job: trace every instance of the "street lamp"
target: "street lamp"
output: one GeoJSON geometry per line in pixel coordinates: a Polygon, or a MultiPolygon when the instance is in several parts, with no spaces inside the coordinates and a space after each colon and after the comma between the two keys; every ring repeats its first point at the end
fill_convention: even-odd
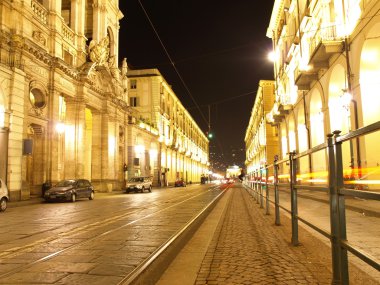
{"type": "Polygon", "coordinates": [[[58,134],[60,134],[64,133],[65,129],[65,124],[61,122],[60,122],[56,124],[55,128],[58,134]]]}

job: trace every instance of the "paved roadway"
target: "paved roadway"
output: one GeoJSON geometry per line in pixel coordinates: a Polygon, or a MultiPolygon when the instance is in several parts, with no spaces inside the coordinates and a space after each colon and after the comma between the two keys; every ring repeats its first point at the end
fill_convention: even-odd
{"type": "MultiPolygon", "coordinates": [[[[154,189],[152,193],[124,194],[98,194],[93,201],[83,200],[72,203],[42,203],[10,208],[0,216],[0,284],[124,284],[135,269],[180,230],[221,193],[225,193],[210,215],[213,219],[213,223],[206,221],[194,236],[195,244],[190,241],[184,248],[187,258],[181,252],[158,283],[163,285],[176,284],[331,284],[331,276],[329,243],[318,234],[300,229],[301,247],[290,246],[290,229],[289,218],[282,212],[281,227],[274,226],[274,215],[265,215],[264,211],[240,184],[236,184],[225,192],[215,185],[194,185],[184,188],[172,188],[154,189]],[[175,267],[178,260],[182,267],[175,267]]],[[[363,238],[362,246],[368,245],[370,251],[376,253],[379,236],[377,232],[376,215],[369,216],[349,210],[347,214],[350,225],[349,236],[355,235],[363,238]],[[363,226],[363,216],[368,224],[363,226]]],[[[300,216],[308,220],[313,219],[325,228],[328,221],[328,210],[319,196],[300,200],[300,216]]],[[[379,282],[368,283],[361,270],[349,266],[356,284],[379,284],[379,282]]],[[[285,192],[281,195],[282,206],[287,207],[287,196],[285,192]]]]}
{"type": "Polygon", "coordinates": [[[192,185],[185,188],[173,188],[153,189],[152,193],[122,194],[97,194],[94,201],[80,200],[74,203],[42,203],[17,207],[10,206],[5,213],[1,213],[0,226],[0,284],[119,284],[140,264],[186,224],[221,192],[219,188],[212,185],[192,185]]]}

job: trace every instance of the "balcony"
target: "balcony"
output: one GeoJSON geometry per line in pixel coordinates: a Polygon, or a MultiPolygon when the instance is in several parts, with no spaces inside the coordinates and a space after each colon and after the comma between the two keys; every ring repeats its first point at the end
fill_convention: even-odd
{"type": "Polygon", "coordinates": [[[337,35],[336,27],[336,23],[324,23],[323,26],[317,29],[315,35],[310,37],[308,40],[309,49],[308,51],[310,56],[308,62],[309,62],[307,70],[303,70],[298,67],[295,70],[294,79],[295,77],[295,83],[298,87],[299,90],[310,90],[310,85],[313,81],[318,79],[318,74],[321,69],[325,69],[329,68],[329,61],[332,56],[344,52],[344,47],[343,42],[344,38],[337,35]]]}
{"type": "Polygon", "coordinates": [[[303,70],[298,67],[296,67],[294,72],[295,84],[298,88],[298,90],[310,90],[310,86],[311,82],[318,79],[318,76],[316,71],[312,68],[307,70],[303,70]]]}
{"type": "Polygon", "coordinates": [[[291,109],[292,111],[293,106],[290,104],[279,104],[278,110],[280,114],[280,115],[284,115],[288,114],[291,109]]]}

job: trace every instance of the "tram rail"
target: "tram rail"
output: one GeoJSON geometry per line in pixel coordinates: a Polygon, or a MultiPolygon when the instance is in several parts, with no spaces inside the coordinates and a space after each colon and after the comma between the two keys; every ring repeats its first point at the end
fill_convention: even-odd
{"type": "MultiPolygon", "coordinates": [[[[181,192],[177,190],[167,190],[170,191],[176,191],[182,195],[168,198],[165,192],[162,198],[158,197],[152,204],[143,207],[139,207],[131,203],[131,210],[118,208],[107,213],[103,220],[96,216],[90,224],[82,224],[87,221],[85,218],[70,224],[65,223],[43,231],[38,231],[24,238],[31,241],[22,246],[17,246],[11,247],[0,253],[0,263],[4,262],[9,263],[21,256],[25,254],[41,253],[41,247],[47,244],[51,245],[59,243],[63,239],[69,239],[73,242],[66,247],[52,252],[47,252],[43,255],[20,264],[10,270],[0,271],[0,283],[5,281],[10,277],[16,274],[27,271],[32,267],[60,256],[68,254],[68,252],[90,246],[95,241],[99,241],[114,234],[120,236],[120,231],[138,226],[148,219],[156,218],[159,220],[167,215],[184,208],[184,204],[192,203],[201,205],[192,214],[185,213],[186,218],[181,218],[181,225],[172,235],[169,230],[165,237],[165,241],[159,244],[147,257],[143,258],[131,272],[127,272],[116,284],[131,284],[142,275],[146,278],[151,278],[152,270],[148,268],[155,264],[166,251],[170,248],[170,255],[179,250],[174,248],[185,243],[179,239],[188,239],[187,235],[192,233],[226,190],[222,190],[217,187],[210,187],[206,192],[204,187],[193,191],[181,192]],[[49,231],[59,231],[60,233],[54,236],[42,237],[49,231]],[[71,227],[68,231],[64,230],[67,226],[71,227]]],[[[75,211],[64,214],[66,215],[75,215],[75,211]]],[[[170,258],[165,256],[166,263],[170,262],[170,258]]],[[[154,274],[159,275],[156,267],[154,274]]],[[[79,212],[88,210],[79,209],[79,212]]],[[[43,220],[45,223],[49,220],[43,220]]]]}

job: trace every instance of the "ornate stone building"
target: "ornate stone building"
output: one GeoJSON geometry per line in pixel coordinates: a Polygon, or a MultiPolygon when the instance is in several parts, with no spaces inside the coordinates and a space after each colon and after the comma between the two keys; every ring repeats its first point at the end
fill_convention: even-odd
{"type": "Polygon", "coordinates": [[[246,131],[245,137],[246,155],[246,159],[245,163],[247,171],[247,175],[250,177],[255,172],[269,164],[273,164],[274,158],[279,152],[278,132],[276,127],[269,124],[266,115],[269,114],[273,106],[275,95],[275,85],[274,81],[264,80],[260,80],[258,90],[255,99],[254,105],[251,112],[251,116],[246,131]]]}
{"type": "MultiPolygon", "coordinates": [[[[150,142],[145,141],[145,146],[153,154],[158,153],[158,161],[154,166],[157,173],[158,183],[161,185],[173,184],[176,179],[182,178],[187,182],[199,182],[202,174],[208,174],[209,156],[209,141],[205,135],[181,103],[169,85],[157,69],[148,69],[144,70],[129,70],[127,74],[129,81],[129,94],[130,106],[134,109],[138,110],[141,116],[139,120],[147,126],[158,130],[158,143],[150,142]]],[[[145,157],[150,157],[146,153],[145,157]]]]}
{"type": "MultiPolygon", "coordinates": [[[[124,178],[124,165],[128,160],[128,137],[140,131],[148,132],[132,122],[134,116],[127,104],[127,65],[124,60],[122,67],[118,67],[119,20],[123,17],[116,0],[108,1],[92,0],[82,1],[60,0],[2,0],[0,6],[0,177],[6,180],[9,188],[11,200],[26,199],[31,195],[41,195],[41,184],[47,180],[55,181],[65,178],[83,177],[92,180],[97,191],[110,191],[121,186],[124,178]]],[[[148,133],[153,137],[157,137],[153,132],[148,133]]]]}
{"type": "MultiPolygon", "coordinates": [[[[380,98],[379,94],[380,86],[380,1],[374,0],[275,0],[267,34],[272,39],[275,55],[274,71],[275,69],[276,93],[275,103],[268,118],[273,124],[278,124],[281,147],[281,156],[285,157],[289,151],[303,152],[325,142],[327,134],[337,130],[344,134],[380,121],[380,98]]],[[[354,169],[368,169],[368,175],[354,178],[371,179],[378,185],[379,173],[379,160],[378,150],[379,132],[343,144],[343,156],[344,170],[355,173],[354,169]]],[[[326,153],[320,151],[308,159],[300,160],[299,173],[322,172],[326,169],[326,153]]]]}

